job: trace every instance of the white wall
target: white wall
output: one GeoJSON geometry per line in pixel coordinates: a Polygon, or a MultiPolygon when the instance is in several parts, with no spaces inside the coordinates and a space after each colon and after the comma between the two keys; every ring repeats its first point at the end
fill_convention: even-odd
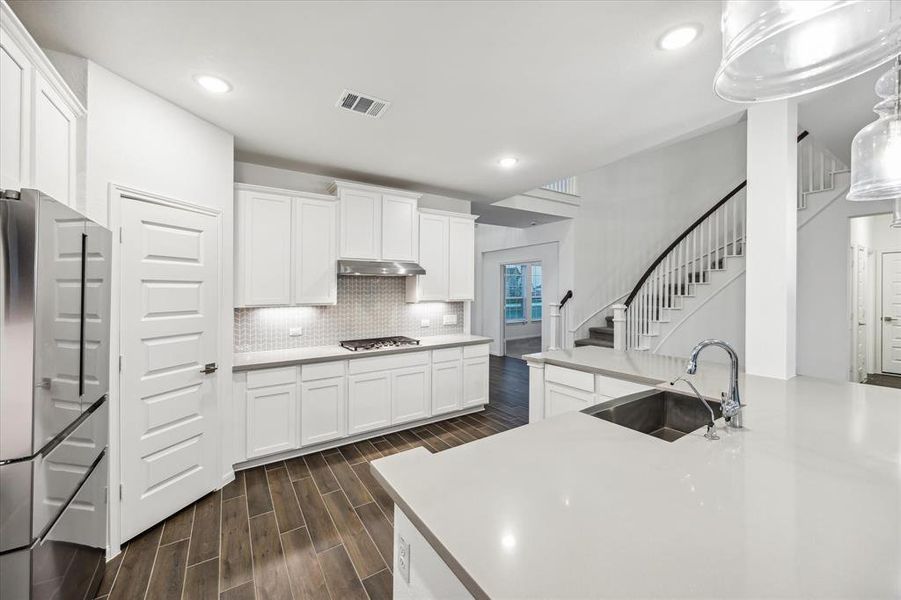
{"type": "MultiPolygon", "coordinates": [[[[572,313],[576,324],[587,318],[599,308],[629,291],[650,263],[689,225],[746,177],[746,134],[744,122],[636,155],[578,176],[583,205],[575,221],[575,280],[579,289],[574,290],[572,313]]],[[[586,337],[588,327],[603,322],[604,312],[588,322],[575,333],[575,338],[586,337]]],[[[705,337],[705,328],[699,327],[696,332],[698,339],[705,337]]]]}
{"type": "MultiPolygon", "coordinates": [[[[559,301],[565,292],[574,287],[573,275],[574,255],[573,221],[567,220],[522,229],[476,223],[476,263],[475,267],[476,287],[475,300],[472,304],[472,333],[492,337],[491,352],[498,355],[503,353],[498,341],[502,338],[501,285],[500,265],[507,263],[541,261],[545,304],[559,301]]],[[[543,336],[543,345],[548,345],[550,341],[545,328],[543,336]]],[[[570,304],[564,310],[564,320],[568,317],[570,304]]],[[[541,324],[545,327],[548,320],[544,319],[541,324]]]]}
{"type": "MultiPolygon", "coordinates": [[[[336,178],[322,175],[278,168],[246,162],[235,161],[235,182],[325,194],[329,194],[329,188],[336,178]]],[[[419,207],[470,214],[470,202],[433,194],[423,194],[419,202],[419,207]]]]}
{"type": "MultiPolygon", "coordinates": [[[[87,90],[90,108],[87,118],[87,177],[85,210],[88,216],[104,224],[109,222],[109,187],[112,183],[220,210],[221,216],[222,307],[219,333],[218,380],[220,416],[224,431],[230,431],[231,383],[233,320],[233,168],[234,152],[232,135],[93,63],[88,63],[87,90]]],[[[110,472],[111,490],[119,484],[118,409],[118,370],[114,367],[111,383],[111,455],[110,472]]],[[[110,538],[113,551],[117,551],[119,514],[118,494],[110,493],[110,538]]],[[[118,322],[114,318],[111,336],[118,344],[118,322]]],[[[223,460],[222,469],[227,476],[232,467],[223,460]]],[[[230,446],[230,438],[223,436],[223,446],[230,446]]]]}

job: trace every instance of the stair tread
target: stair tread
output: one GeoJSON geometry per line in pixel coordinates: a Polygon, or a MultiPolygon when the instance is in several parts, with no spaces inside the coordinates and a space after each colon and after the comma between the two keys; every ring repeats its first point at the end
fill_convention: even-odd
{"type": "Polygon", "coordinates": [[[606,340],[595,338],[582,338],[584,339],[575,340],[575,346],[595,346],[607,348],[613,348],[613,340],[606,340]]]}

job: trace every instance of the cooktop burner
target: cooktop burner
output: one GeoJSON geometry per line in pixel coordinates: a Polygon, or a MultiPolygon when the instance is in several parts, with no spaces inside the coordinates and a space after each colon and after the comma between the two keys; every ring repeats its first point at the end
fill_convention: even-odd
{"type": "Polygon", "coordinates": [[[416,345],[420,344],[420,340],[402,336],[392,336],[388,337],[355,340],[340,341],[340,345],[345,348],[352,351],[357,351],[416,345]]]}

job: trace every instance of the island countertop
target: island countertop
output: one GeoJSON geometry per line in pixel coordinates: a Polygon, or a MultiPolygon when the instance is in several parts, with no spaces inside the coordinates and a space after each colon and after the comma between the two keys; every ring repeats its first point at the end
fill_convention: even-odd
{"type": "MultiPolygon", "coordinates": [[[[745,429],[720,428],[720,441],[706,441],[702,429],[670,443],[579,413],[567,413],[435,454],[419,448],[372,462],[372,471],[473,596],[497,598],[674,597],[898,597],[901,593],[901,390],[799,377],[786,381],[747,375],[742,377],[745,429]]],[[[671,366],[684,367],[684,359],[641,356],[594,348],[565,357],[548,352],[531,359],[597,370],[659,384],[672,376],[671,366]]],[[[699,366],[706,395],[725,388],[727,367],[707,362],[699,366]]]]}
{"type": "Polygon", "coordinates": [[[413,352],[459,346],[486,344],[491,342],[491,338],[467,334],[453,334],[421,337],[419,345],[382,348],[372,350],[350,351],[338,344],[271,351],[262,351],[239,353],[234,354],[233,372],[265,368],[349,359],[365,358],[370,356],[413,352]]]}

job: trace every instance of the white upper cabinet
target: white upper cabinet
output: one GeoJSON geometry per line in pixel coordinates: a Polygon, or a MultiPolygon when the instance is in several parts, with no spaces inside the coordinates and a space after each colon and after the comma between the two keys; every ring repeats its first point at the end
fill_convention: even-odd
{"type": "Polygon", "coordinates": [[[236,188],[236,277],[235,306],[282,306],[296,304],[312,305],[335,304],[337,300],[336,232],[337,210],[335,199],[329,196],[238,184],[236,188]]]}
{"type": "Polygon", "coordinates": [[[376,193],[356,190],[339,188],[338,192],[340,211],[339,219],[340,225],[339,257],[345,259],[379,260],[380,256],[381,232],[381,216],[382,210],[381,195],[376,193]]]}
{"type": "Polygon", "coordinates": [[[295,200],[295,232],[296,238],[294,278],[294,304],[335,304],[337,300],[337,285],[336,270],[337,252],[336,231],[337,209],[334,201],[300,197],[295,200]]]}
{"type": "Polygon", "coordinates": [[[0,4],[0,91],[0,189],[36,188],[71,207],[76,207],[78,161],[78,120],[86,114],[84,108],[5,2],[0,4]]]}
{"type": "Polygon", "coordinates": [[[407,302],[474,300],[474,222],[475,216],[462,214],[420,209],[419,222],[419,263],[427,273],[407,280],[407,302]]]}
{"type": "Polygon", "coordinates": [[[418,200],[414,198],[385,194],[382,197],[382,242],[381,259],[386,260],[415,262],[418,254],[418,233],[419,219],[417,209],[418,200]]]}
{"type": "Polygon", "coordinates": [[[288,305],[291,301],[291,252],[293,199],[288,196],[251,191],[239,192],[238,225],[241,236],[240,245],[240,297],[239,304],[246,306],[288,305]]]}
{"type": "Polygon", "coordinates": [[[418,219],[417,210],[420,194],[337,180],[333,187],[339,201],[339,227],[338,258],[356,260],[416,261],[418,253],[418,219]]]}
{"type": "Polygon", "coordinates": [[[448,299],[453,300],[474,300],[474,220],[469,217],[449,217],[448,264],[448,299]]]}

